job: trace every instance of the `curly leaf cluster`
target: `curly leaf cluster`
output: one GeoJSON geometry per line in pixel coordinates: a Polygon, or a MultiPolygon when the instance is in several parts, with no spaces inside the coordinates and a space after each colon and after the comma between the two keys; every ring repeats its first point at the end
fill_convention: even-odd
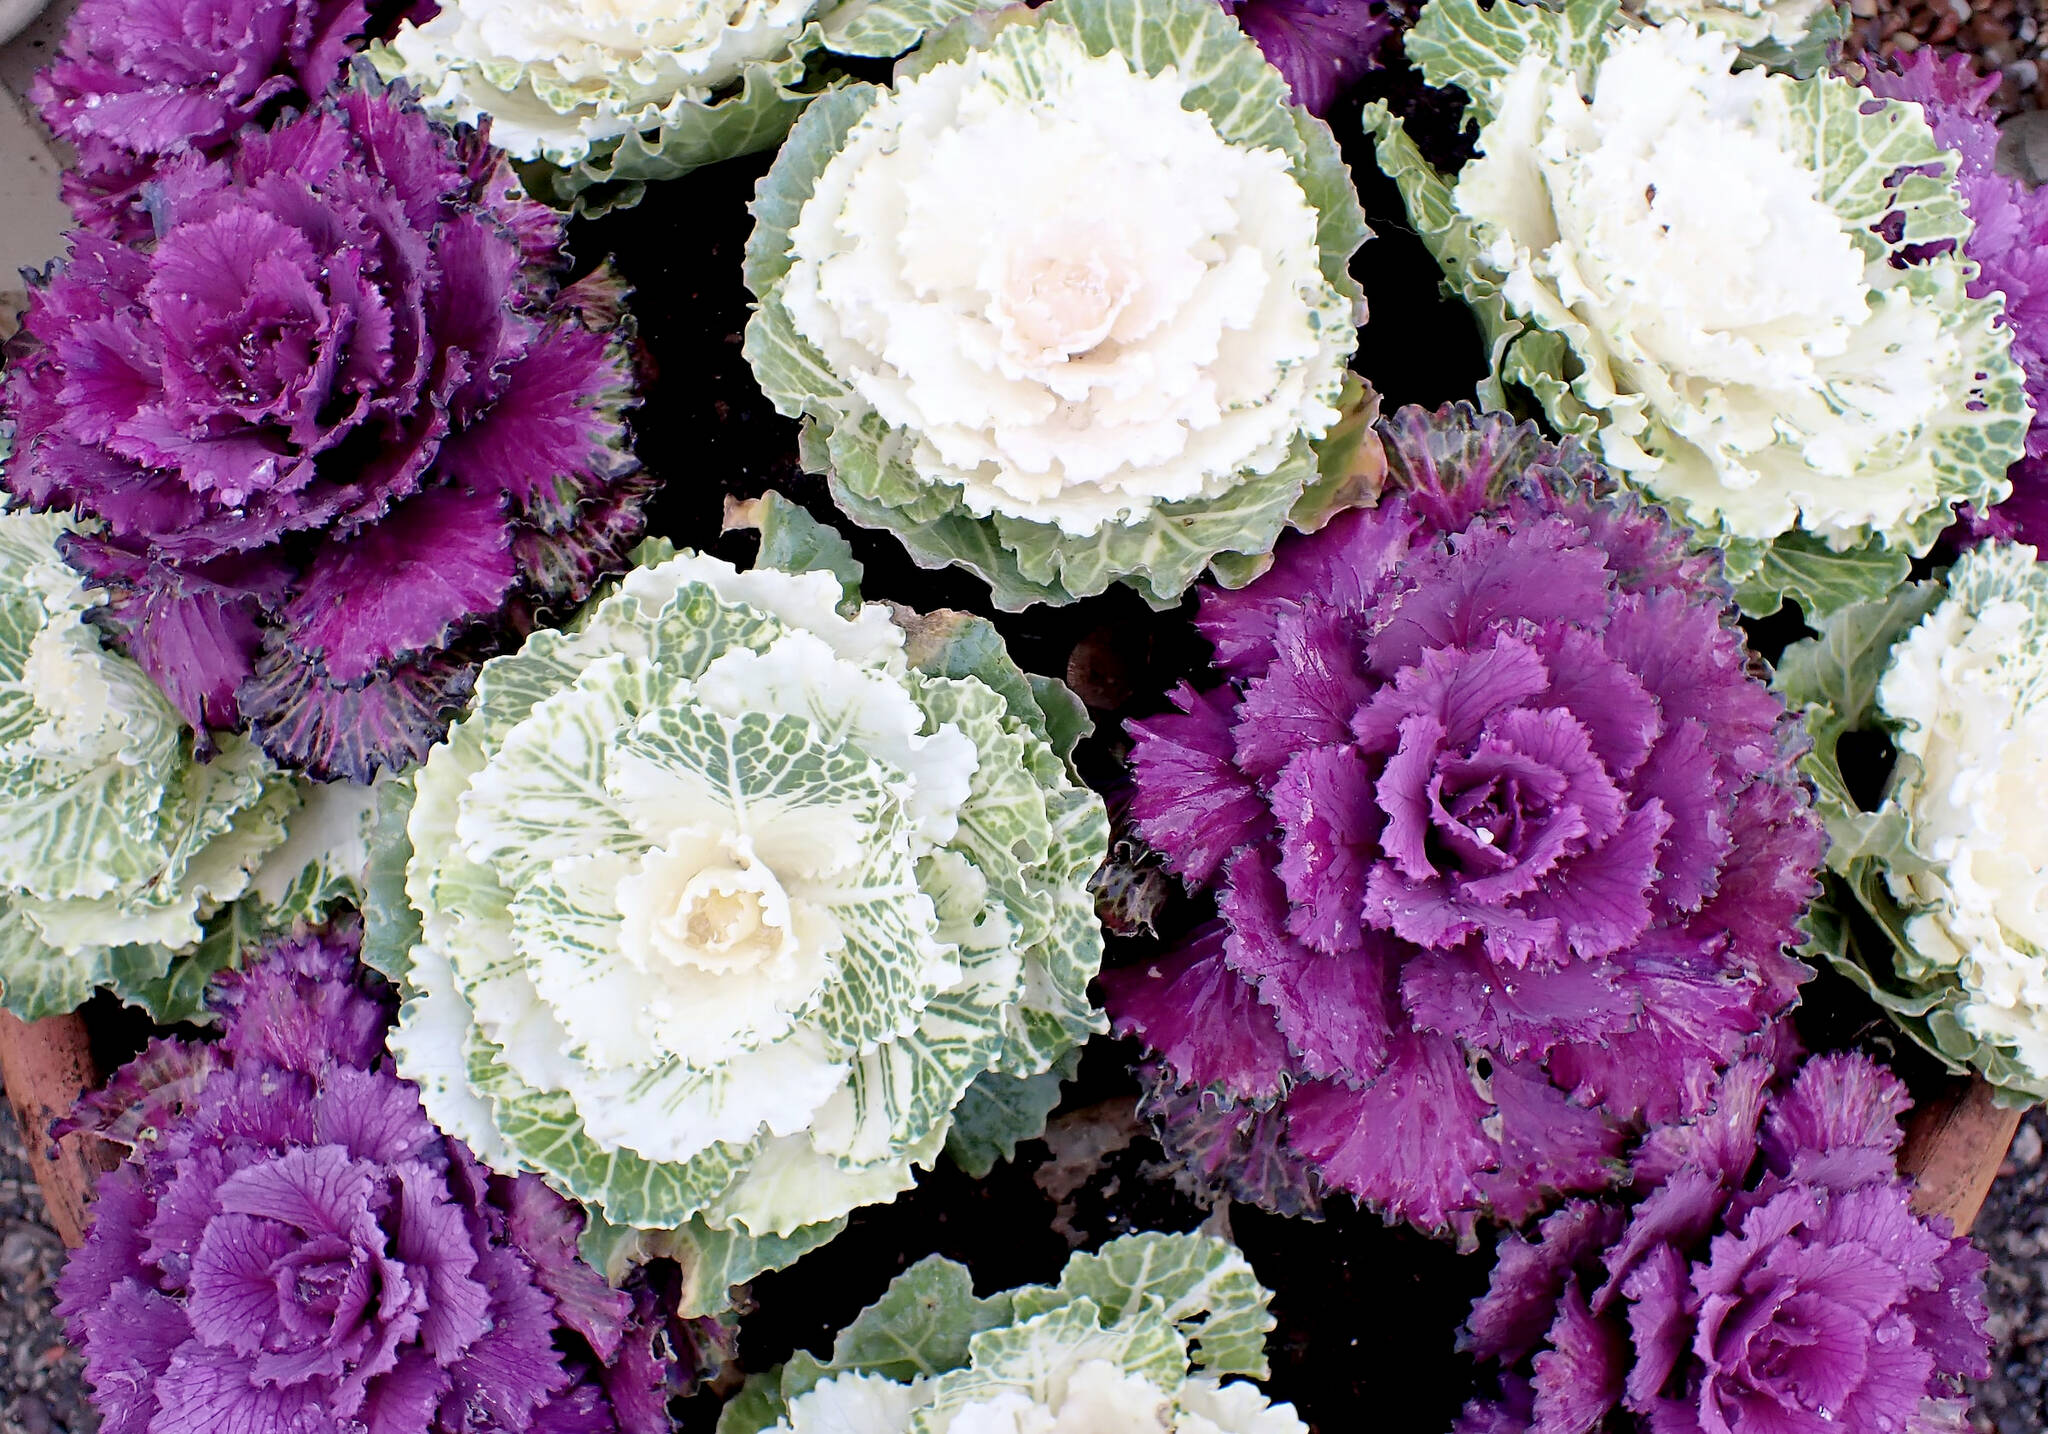
{"type": "Polygon", "coordinates": [[[1910,1035],[1956,1071],[1975,1067],[2015,1104],[2048,1098],[2048,930],[2041,925],[2048,847],[2038,815],[2038,795],[2048,782],[2048,579],[2031,547],[1993,541],[1965,553],[1941,583],[1919,584],[1836,615],[1818,637],[1787,650],[1778,681],[1790,700],[1804,705],[1814,745],[1809,760],[1833,837],[1827,898],[1816,910],[1813,945],[1876,999],[1910,1035]],[[1874,810],[1865,810],[1842,773],[1840,741],[1858,732],[1884,734],[1898,754],[1884,793],[1874,810]]]}
{"type": "Polygon", "coordinates": [[[1468,1232],[1482,1211],[1518,1222],[1556,1191],[1600,1189],[1616,1178],[1627,1133],[1696,1113],[1716,1076],[1786,1009],[1807,968],[1784,953],[1813,892],[1824,837],[1797,769],[1798,725],[1755,674],[1713,555],[1693,555],[1657,510],[1616,492],[1581,449],[1465,405],[1403,410],[1382,427],[1392,473],[1383,502],[1283,546],[1272,571],[1240,592],[1205,591],[1197,623],[1212,641],[1223,684],[1174,693],[1175,712],[1134,723],[1132,822],[1190,887],[1214,890],[1220,918],[1177,953],[1103,975],[1117,1029],[1141,1035],[1181,1091],[1166,1138],[1194,1164],[1229,1176],[1242,1198],[1300,1206],[1306,1174],[1419,1226],[1468,1232]]]}
{"type": "Polygon", "coordinates": [[[36,76],[29,95],[53,133],[75,146],[78,159],[61,176],[64,195],[80,225],[113,238],[139,243],[153,232],[144,188],[171,163],[191,154],[214,160],[230,153],[246,126],[262,125],[321,100],[336,86],[369,18],[365,0],[83,0],[69,21],[58,56],[36,76]]]}
{"type": "Polygon", "coordinates": [[[73,1010],[104,985],[168,1021],[197,1014],[196,990],[255,930],[285,928],[347,894],[363,856],[360,801],[290,780],[245,739],[230,737],[205,761],[195,755],[193,736],[136,663],[106,649],[88,617],[95,599],[57,554],[67,524],[52,516],[0,513],[0,1005],[29,1020],[73,1010]]]}
{"type": "Polygon", "coordinates": [[[821,88],[820,64],[829,56],[889,57],[914,47],[925,32],[976,8],[960,0],[686,0],[447,0],[431,18],[406,25],[370,55],[382,75],[417,87],[430,111],[463,124],[489,121],[494,141],[522,160],[544,163],[555,195],[589,212],[637,203],[648,181],[678,177],[702,165],[775,146],[821,88]]]}
{"type": "Polygon", "coordinates": [[[1987,1260],[1941,1218],[1918,1217],[1895,1166],[1907,1096],[1901,1083],[1861,1055],[1827,1055],[1806,1061],[1795,1078],[1782,1082],[1768,1059],[1745,1060],[1720,1081],[1712,1109],[1692,1123],[1660,1130],[1636,1153],[1628,1202],[1573,1201],[1543,1221],[1534,1240],[1510,1233],[1499,1248],[1491,1283],[1461,1332],[1460,1347],[1498,1368],[1500,1395],[1468,1405],[1455,1434],[1578,1434],[1590,1430],[1763,1434],[1836,1429],[1961,1434],[1970,1428],[1961,1380],[1990,1374],[1982,1277],[1987,1260]]]}
{"type": "Polygon", "coordinates": [[[1448,182],[1415,155],[1384,105],[1367,110],[1415,223],[1479,316],[1492,346],[1491,402],[1522,388],[1563,432],[1586,437],[1610,467],[1724,548],[1746,610],[1765,614],[1789,596],[1817,615],[1890,590],[1947,525],[1956,502],[1987,507],[2007,494],[2006,468],[2021,453],[2031,411],[1998,296],[1973,286],[1977,266],[1959,248],[1973,227],[1955,183],[1957,163],[1913,105],[1883,100],[1839,78],[1736,70],[1733,42],[1682,22],[1614,28],[1620,0],[1575,0],[1562,6],[1433,0],[1406,41],[1426,79],[1467,93],[1482,155],[1448,182]]]}
{"type": "Polygon", "coordinates": [[[413,1086],[392,1074],[382,1046],[390,1011],[381,980],[356,968],[356,932],[347,926],[272,944],[214,989],[224,1029],[218,1045],[159,1040],[84,1104],[75,1125],[130,1147],[128,1159],[99,1181],[91,1235],[61,1276],[59,1312],[82,1353],[106,1434],[210,1434],[211,1430],[358,1430],[376,1434],[666,1434],[668,1394],[702,1370],[683,1370],[673,1354],[691,1335],[659,1312],[649,1289],[617,1290],[576,1255],[580,1215],[535,1176],[495,1177],[430,1123],[413,1086]]]}
{"type": "Polygon", "coordinates": [[[69,260],[38,285],[9,355],[4,404],[17,440],[7,488],[37,509],[73,509],[93,523],[68,539],[67,557],[109,595],[100,619],[195,727],[253,730],[280,765],[357,780],[420,760],[466,694],[478,662],[624,565],[647,482],[627,450],[623,411],[632,400],[620,286],[602,271],[564,290],[561,216],[521,196],[504,163],[477,135],[447,132],[394,94],[350,91],[268,132],[247,131],[223,159],[179,164],[152,187],[155,238],[135,247],[79,231],[69,260]]]}
{"type": "Polygon", "coordinates": [[[911,1267],[838,1335],[829,1362],[801,1353],[781,1368],[753,1377],[722,1413],[718,1434],[960,1434],[992,1428],[1110,1431],[1167,1428],[1216,1434],[1306,1434],[1289,1404],[1271,1405],[1252,1383],[1224,1376],[1264,1377],[1269,1296],[1237,1249],[1211,1236],[1145,1233],[1114,1239],[1097,1252],[1072,1256],[1057,1286],[1026,1286],[978,1300],[966,1268],[935,1255],[911,1267]]]}
{"type": "Polygon", "coordinates": [[[804,462],[828,474],[836,502],[858,522],[894,532],[923,566],[961,565],[988,581],[1000,608],[1067,602],[1127,582],[1157,605],[1171,604],[1206,566],[1239,584],[1258,572],[1283,526],[1318,527],[1330,511],[1312,444],[1336,424],[1361,293],[1346,266],[1368,232],[1329,128],[1288,102],[1285,83],[1238,27],[1210,0],[1061,0],[956,24],[925,45],[890,90],[864,84],[835,89],[808,109],[759,190],[745,274],[759,302],[745,342],[757,379],[781,412],[805,418],[804,462]]]}
{"type": "Polygon", "coordinates": [[[926,620],[856,603],[831,572],[739,571],[711,557],[658,551],[568,632],[543,632],[483,669],[475,707],[417,772],[405,889],[422,922],[395,1050],[438,1120],[498,1169],[534,1168],[620,1226],[680,1227],[721,1266],[743,1271],[787,1262],[855,1206],[890,1199],[936,1158],[971,1083],[1041,1073],[1101,1025],[1085,993],[1102,948],[1085,884],[1107,845],[1101,800],[1070,781],[1063,757],[1077,733],[1004,656],[986,625],[945,614],[926,620]]]}

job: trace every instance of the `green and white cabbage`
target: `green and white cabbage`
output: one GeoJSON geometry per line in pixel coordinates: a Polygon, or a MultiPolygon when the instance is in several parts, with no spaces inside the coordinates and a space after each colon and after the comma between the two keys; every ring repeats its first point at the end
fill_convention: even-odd
{"type": "Polygon", "coordinates": [[[2048,825],[2041,820],[2040,794],[2048,789],[2048,571],[2027,546],[1993,542],[1966,552],[1940,583],[1914,584],[1884,601],[1846,610],[1819,637],[1787,651],[1779,681],[1793,700],[1805,703],[1816,746],[1811,761],[1833,834],[1831,900],[1815,915],[1816,944],[1952,1069],[1978,1068],[2008,1099],[2028,1103],[2048,1097],[2048,825]],[[1865,813],[1843,782],[1835,754],[1843,733],[1881,730],[1898,756],[1882,804],[1865,813]],[[1870,924],[1848,919],[1857,908],[1870,924]]]}
{"type": "MultiPolygon", "coordinates": [[[[715,558],[648,544],[641,565],[567,631],[544,631],[481,669],[473,708],[415,774],[404,887],[419,933],[395,961],[382,882],[373,882],[366,955],[403,976],[410,994],[390,1045],[436,1121],[499,1170],[533,1170],[603,1213],[607,1264],[630,1227],[665,1232],[736,1281],[827,1238],[852,1208],[893,1198],[944,1148],[969,1087],[1003,1089],[1050,1069],[1102,1025],[1085,992],[1102,950],[1086,883],[1107,849],[1103,803],[1071,780],[1064,758],[1087,725],[1071,693],[1017,671],[988,624],[953,613],[923,617],[860,601],[829,571],[738,570],[715,558]]],[[[850,569],[842,544],[777,500],[785,524],[763,547],[850,569]]],[[[694,1292],[695,1308],[716,1307],[723,1285],[694,1292]]]]}
{"type": "Polygon", "coordinates": [[[554,193],[593,208],[632,204],[648,181],[675,177],[701,165],[774,146],[821,86],[825,50],[846,56],[892,57],[914,46],[926,30],[975,8],[962,0],[610,0],[444,0],[435,16],[422,23],[407,22],[370,56],[385,79],[403,81],[419,92],[427,109],[448,120],[473,124],[488,117],[493,142],[519,159],[551,165],[554,193]]]}
{"type": "Polygon", "coordinates": [[[352,876],[364,858],[368,801],[360,789],[316,788],[279,773],[246,738],[227,735],[209,760],[197,760],[193,735],[137,663],[104,647],[87,614],[98,600],[56,551],[67,522],[60,517],[0,512],[0,1005],[27,1020],[70,1011],[104,986],[165,1020],[202,1018],[205,979],[259,935],[320,916],[329,902],[352,894],[352,876]]]}
{"type": "Polygon", "coordinates": [[[913,1266],[839,1335],[829,1363],[801,1353],[777,1370],[753,1377],[722,1413],[717,1434],[1196,1434],[1306,1434],[1290,1405],[1274,1404],[1242,1376],[1264,1378],[1269,1296],[1237,1249],[1211,1236],[1145,1233],[1112,1240],[1097,1253],[1072,1256],[1057,1286],[1029,1286],[977,1300],[966,1268],[934,1255],[913,1266]]]}
{"type": "Polygon", "coordinates": [[[1318,527],[1331,507],[1313,444],[1337,424],[1362,296],[1346,265],[1368,232],[1328,126],[1287,102],[1286,84],[1234,22],[1209,0],[1057,0],[975,18],[939,34],[900,68],[893,88],[854,84],[818,101],[795,129],[757,195],[745,279],[760,301],[745,346],[763,388],[783,413],[806,418],[805,462],[829,474],[835,499],[858,522],[895,531],[922,565],[959,564],[985,578],[1003,608],[1073,600],[1121,580],[1168,604],[1213,561],[1222,580],[1240,584],[1259,572],[1284,525],[1318,527]]]}
{"type": "Polygon", "coordinates": [[[1481,153],[1448,185],[1423,164],[1382,105],[1367,114],[1416,220],[1494,340],[1494,404],[1509,384],[1530,390],[1560,430],[1589,438],[1608,465],[1724,547],[1748,609],[1768,612],[1788,593],[1819,614],[1893,588],[1965,500],[1983,508],[2007,494],[2006,468],[2021,452],[2029,411],[1998,295],[1968,297],[1975,268],[1959,251],[1971,225],[1953,184],[1957,156],[1937,145],[1917,105],[1884,100],[1831,75],[1802,80],[1736,65],[1734,44],[1681,22],[1614,28],[1619,0],[1575,0],[1558,10],[1504,0],[1485,11],[1473,0],[1433,0],[1406,41],[1427,79],[1469,94],[1481,153]],[[1914,245],[1949,245],[1949,251],[1903,263],[1914,245]]]}

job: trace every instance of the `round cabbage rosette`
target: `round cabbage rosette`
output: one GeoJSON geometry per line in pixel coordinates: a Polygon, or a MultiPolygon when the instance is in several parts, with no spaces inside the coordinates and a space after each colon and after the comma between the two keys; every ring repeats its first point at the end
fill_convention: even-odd
{"type": "MultiPolygon", "coordinates": [[[[1959,250],[1972,224],[1955,188],[1956,156],[1938,145],[1917,106],[1884,100],[1829,74],[1803,80],[1734,66],[1734,44],[1683,22],[1609,30],[1618,0],[1572,16],[1542,6],[1433,0],[1406,42],[1427,80],[1468,94],[1482,152],[1447,185],[1400,143],[1381,161],[1402,178],[1410,209],[1493,338],[1496,383],[1525,387],[1560,431],[1585,436],[1608,465],[1725,549],[1746,609],[1768,613],[1788,594],[1814,615],[1891,590],[1951,520],[1954,503],[1988,506],[2009,492],[2005,469],[2021,454],[2030,412],[1997,295],[1969,296],[1976,268],[1959,250]]],[[[1380,106],[1368,122],[1389,137],[1398,123],[1380,106]]]]}
{"type": "Polygon", "coordinates": [[[382,1047],[391,1007],[383,983],[356,965],[357,931],[352,923],[271,943],[215,986],[212,998],[224,1030],[218,1043],[157,1040],[82,1105],[73,1125],[130,1150],[97,1185],[93,1229],[60,1278],[58,1311],[81,1354],[106,1434],[197,1434],[219,1428],[300,1434],[667,1434],[666,1399],[709,1371],[695,1361],[699,1332],[662,1315],[643,1281],[617,1290],[577,1255],[582,1215],[534,1176],[496,1177],[430,1124],[413,1087],[392,1075],[382,1047]]]}
{"type": "Polygon", "coordinates": [[[1254,1384],[1227,1376],[1267,1377],[1264,1339],[1275,1323],[1266,1308],[1270,1297],[1238,1250],[1213,1236],[1142,1233],[1114,1239],[1096,1253],[1073,1255],[1056,1286],[1026,1286],[977,1300],[967,1269],[935,1255],[906,1270],[838,1336],[830,1362],[804,1357],[753,1378],[720,1418],[720,1434],[1138,1434],[1306,1434],[1290,1405],[1272,1405],[1254,1384]]]}
{"type": "Polygon", "coordinates": [[[1317,1187],[1348,1192],[1393,1218],[1467,1237],[1482,1213],[1517,1223],[1557,1192],[1605,1188],[1632,1133],[1696,1113],[1718,1073],[1785,1012],[1809,970],[1786,952],[1815,888],[1824,837],[1798,771],[1798,725],[1757,676],[1713,554],[1692,554],[1660,511],[1617,489],[1577,443],[1548,444],[1531,425],[1457,406],[1403,409],[1382,426],[1391,476],[1381,503],[1282,545],[1273,571],[1240,592],[1204,591],[1197,624],[1213,643],[1221,684],[1173,693],[1175,711],[1132,723],[1133,828],[1191,888],[1214,890],[1219,916],[1176,951],[1103,973],[1106,1004],[1119,1031],[1139,1034],[1165,1067],[1166,1143],[1187,1163],[1225,1174],[1237,1198],[1283,1207],[1317,1187]]]}
{"type": "Polygon", "coordinates": [[[1831,1054],[1803,1061],[1796,1078],[1778,1080],[1768,1059],[1746,1059],[1721,1080],[1711,1109],[1694,1122],[1659,1130],[1635,1153],[1628,1200],[1574,1201],[1542,1222],[1533,1239],[1509,1233],[1498,1248],[1491,1284],[1460,1333],[1459,1347],[1497,1370],[1499,1394],[1469,1403],[1453,1434],[1547,1434],[1599,1430],[1623,1434],[1825,1434],[1832,1430],[1965,1434],[1971,1427],[1964,1378],[1984,1378],[1990,1369],[1982,1276],[1987,1260],[1942,1217],[1921,1217],[1896,1166],[1906,1094],[1902,1084],[1862,1054],[1831,1054]]]}
{"type": "Polygon", "coordinates": [[[349,90],[267,132],[249,131],[219,160],[184,159],[154,182],[152,239],[132,247],[80,230],[68,260],[37,285],[9,352],[3,401],[17,443],[6,487],[30,507],[78,512],[91,526],[67,539],[66,557],[109,595],[99,620],[195,728],[250,728],[279,764],[356,781],[419,761],[466,696],[477,664],[624,567],[649,482],[627,450],[624,411],[633,402],[621,285],[604,269],[564,288],[563,218],[525,197],[481,135],[446,131],[394,93],[349,90]]]}
{"type": "Polygon", "coordinates": [[[266,124],[325,97],[336,85],[369,17],[365,0],[84,0],[70,16],[58,56],[37,74],[29,94],[51,131],[77,148],[77,162],[62,174],[63,195],[80,225],[131,244],[149,239],[153,228],[143,189],[166,164],[191,153],[216,159],[229,151],[245,126],[266,124]]]}
{"type": "Polygon", "coordinates": [[[1813,764],[1834,836],[1829,897],[1815,924],[1816,945],[1889,1010],[1900,1024],[1953,1069],[1974,1067],[2011,1099],[2030,1103],[2048,1097],[2048,837],[2039,818],[2040,793],[2048,790],[2048,575],[2031,547],[1992,541],[1967,552],[1948,572],[1946,584],[1922,584],[1838,615],[1819,636],[1786,652],[1779,680],[1790,698],[1805,703],[1815,742],[1813,764]],[[1898,754],[1883,799],[1874,812],[1862,810],[1841,773],[1837,744],[1853,731],[1883,732],[1898,754]],[[1875,925],[1847,919],[1859,906],[1875,925]]]}
{"type": "Polygon", "coordinates": [[[413,85],[434,113],[467,124],[489,118],[493,140],[515,157],[553,166],[557,195],[615,205],[636,202],[646,181],[677,177],[700,165],[774,146],[816,93],[814,57],[822,45],[841,55],[888,57],[912,48],[928,27],[971,9],[949,0],[894,0],[836,5],[813,0],[482,0],[446,0],[432,19],[408,24],[370,54],[383,76],[413,85]]]}
{"type": "Polygon", "coordinates": [[[923,566],[961,565],[988,581],[1000,608],[1067,602],[1124,581],[1164,606],[1213,561],[1224,581],[1247,581],[1285,525],[1319,526],[1333,502],[1311,444],[1334,426],[1362,295],[1345,266],[1368,232],[1328,127],[1288,103],[1285,83],[1226,14],[1205,0],[1057,0],[956,26],[905,63],[892,90],[861,84],[831,92],[807,111],[760,188],[744,272],[759,301],[745,343],[758,380],[782,413],[805,417],[804,462],[828,473],[835,500],[857,522],[894,531],[923,566]]]}
{"type": "Polygon", "coordinates": [[[197,759],[193,736],[138,665],[104,647],[88,615],[98,599],[63,562],[56,547],[68,524],[54,516],[0,512],[0,1005],[29,1020],[73,1010],[104,985],[167,1020],[194,1016],[206,977],[258,929],[289,926],[353,890],[350,875],[368,854],[349,819],[367,815],[367,803],[291,781],[244,738],[228,737],[208,760],[197,759]]]}
{"type": "Polygon", "coordinates": [[[1030,686],[1006,659],[987,659],[977,675],[948,675],[961,648],[910,640],[883,605],[837,610],[842,590],[830,573],[741,572],[712,557],[657,553],[568,633],[545,632],[483,671],[475,708],[417,774],[406,890],[423,923],[395,1050],[438,1120],[498,1169],[534,1168],[617,1224],[653,1229],[690,1224],[705,1242],[792,1253],[854,1207],[891,1198],[936,1157],[969,1084],[1041,1073],[1101,1025],[1085,993],[1102,948],[1086,886],[1107,844],[1101,799],[1072,783],[1030,686]]]}

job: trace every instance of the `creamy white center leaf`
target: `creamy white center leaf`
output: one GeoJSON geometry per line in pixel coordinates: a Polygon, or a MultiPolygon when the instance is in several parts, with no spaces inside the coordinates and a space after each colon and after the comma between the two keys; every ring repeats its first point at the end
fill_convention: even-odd
{"type": "Polygon", "coordinates": [[[1074,536],[1136,519],[1161,502],[1214,497],[1282,462],[1298,435],[1320,436],[1337,418],[1332,403],[1354,332],[1349,307],[1319,270],[1318,217],[1281,151],[1228,144],[1201,110],[1183,106],[1184,82],[1171,70],[1147,77],[1118,55],[1091,56],[1071,29],[1051,23],[1004,30],[988,47],[905,80],[875,101],[825,168],[791,232],[792,267],[779,295],[798,331],[881,418],[913,439],[910,462],[925,481],[958,489],[969,511],[1053,523],[1074,536]]]}

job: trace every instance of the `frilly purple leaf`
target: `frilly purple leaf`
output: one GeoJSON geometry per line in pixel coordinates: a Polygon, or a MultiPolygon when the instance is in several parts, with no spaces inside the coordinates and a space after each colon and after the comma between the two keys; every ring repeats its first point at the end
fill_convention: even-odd
{"type": "Polygon", "coordinates": [[[1402,0],[1222,0],[1223,4],[1287,80],[1292,99],[1310,113],[1321,117],[1341,92],[1362,75],[1384,63],[1382,52],[1399,34],[1415,8],[1402,0]]]}
{"type": "Polygon", "coordinates": [[[382,979],[356,964],[359,930],[351,923],[276,941],[218,981],[212,1000],[224,1019],[217,1045],[158,1042],[81,1106],[78,1124],[130,1145],[128,1160],[100,1180],[93,1229],[59,1282],[60,1304],[109,1434],[357,1428],[373,1434],[580,1434],[650,1434],[665,1427],[665,1401],[707,1371],[675,1357],[690,1341],[641,1272],[626,1290],[613,1288],[575,1252],[583,1216],[533,1177],[494,1176],[428,1122],[415,1087],[393,1075],[383,1046],[394,1003],[382,979]]]}
{"type": "Polygon", "coordinates": [[[1271,572],[1236,592],[1204,592],[1199,620],[1227,680],[1174,693],[1175,712],[1134,722],[1132,825],[1189,885],[1214,891],[1225,938],[1106,975],[1107,1004],[1119,1030],[1139,1034],[1179,1079],[1234,1106],[1271,1104],[1286,1124],[1286,1147],[1326,1189],[1348,1191],[1390,1217],[1468,1237],[1482,1214],[1520,1221],[1562,1193],[1600,1191],[1622,1177],[1629,1136],[1703,1111],[1720,1072],[1762,1044],[1808,972],[1791,954],[1826,840],[1795,762],[1804,744],[1797,723],[1754,670],[1715,556],[1692,553],[1661,513],[1620,493],[1578,445],[1547,442],[1533,426],[1457,406],[1401,410],[1382,424],[1391,478],[1382,502],[1280,546],[1271,572]]]}
{"type": "Polygon", "coordinates": [[[154,229],[132,246],[88,231],[74,235],[71,260],[39,283],[9,357],[4,406],[17,431],[6,485],[31,507],[75,510],[95,527],[67,545],[67,558],[109,595],[99,620],[196,728],[248,728],[282,765],[355,781],[417,761],[442,733],[482,661],[573,606],[628,561],[649,485],[628,450],[624,414],[634,401],[620,281],[602,269],[564,288],[563,219],[527,197],[481,134],[438,127],[397,92],[350,89],[268,130],[248,129],[217,158],[185,151],[166,163],[148,186],[154,229]]]}
{"type": "Polygon", "coordinates": [[[1468,1406],[1461,1429],[1717,1431],[1721,1434],[1818,1434],[1829,1429],[1918,1434],[1954,1426],[1961,1381],[1988,1373],[1983,1257],[1939,1220],[1919,1218],[1891,1161],[1904,1102],[1900,1084],[1864,1056],[1836,1055],[1814,1059],[1789,1080],[1768,1060],[1747,1060],[1723,1077],[1710,1113],[1664,1139],[1640,1169],[1628,1200],[1575,1201],[1544,1222],[1534,1243],[1511,1236],[1501,1247],[1488,1293],[1476,1302],[1461,1343],[1495,1370],[1499,1394],[1468,1406]]]}

